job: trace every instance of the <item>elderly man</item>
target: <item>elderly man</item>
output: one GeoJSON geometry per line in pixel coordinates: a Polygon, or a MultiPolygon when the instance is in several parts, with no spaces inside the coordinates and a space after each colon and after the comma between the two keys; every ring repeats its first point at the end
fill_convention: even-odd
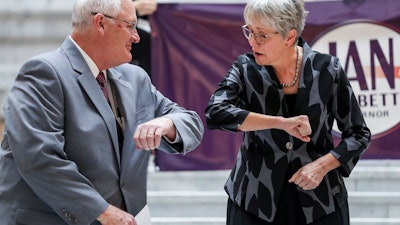
{"type": "Polygon", "coordinates": [[[134,216],[147,209],[146,190],[147,169],[151,149],[156,149],[175,154],[183,154],[193,150],[200,144],[203,134],[203,125],[197,113],[185,109],[165,97],[155,89],[145,71],[139,67],[128,63],[131,59],[131,45],[140,41],[136,28],[137,19],[133,2],[129,0],[77,0],[73,9],[73,26],[72,33],[56,51],[43,54],[32,58],[23,65],[18,75],[4,107],[5,121],[4,135],[0,150],[0,216],[2,224],[56,225],[67,224],[137,224],[134,216]]]}

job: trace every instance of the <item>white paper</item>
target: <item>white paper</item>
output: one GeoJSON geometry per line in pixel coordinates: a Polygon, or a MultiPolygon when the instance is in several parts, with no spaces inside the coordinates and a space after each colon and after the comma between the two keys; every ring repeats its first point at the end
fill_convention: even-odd
{"type": "Polygon", "coordinates": [[[151,225],[151,220],[150,211],[148,205],[146,204],[144,208],[135,216],[136,223],[139,225],[151,225]]]}

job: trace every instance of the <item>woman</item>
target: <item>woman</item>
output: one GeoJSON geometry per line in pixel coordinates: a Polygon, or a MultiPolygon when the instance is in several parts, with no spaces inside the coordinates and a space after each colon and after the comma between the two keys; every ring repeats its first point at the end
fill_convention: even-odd
{"type": "Polygon", "coordinates": [[[245,24],[242,29],[254,53],[240,55],[211,97],[206,113],[207,125],[209,129],[218,129],[243,132],[243,142],[239,151],[236,164],[225,186],[228,196],[227,225],[289,225],[301,225],[305,224],[322,225],[349,225],[349,216],[346,190],[343,179],[349,175],[362,154],[369,146],[370,132],[366,125],[348,79],[336,57],[314,51],[300,36],[304,28],[306,13],[303,0],[251,0],[245,7],[244,14],[245,24]],[[303,117],[298,115],[305,115],[309,119],[312,131],[307,140],[305,126],[293,127],[293,121],[303,117]],[[334,119],[342,133],[341,142],[335,147],[331,133],[334,119]],[[294,130],[299,136],[293,135],[294,130]]]}

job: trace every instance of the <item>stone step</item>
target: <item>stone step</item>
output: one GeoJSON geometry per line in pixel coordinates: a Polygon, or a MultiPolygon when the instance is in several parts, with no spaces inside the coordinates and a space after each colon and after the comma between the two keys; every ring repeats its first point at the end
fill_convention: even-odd
{"type": "MultiPolygon", "coordinates": [[[[75,1],[67,0],[37,0],[33,1],[23,0],[0,0],[0,7],[0,41],[0,107],[2,107],[19,69],[25,61],[35,55],[56,49],[70,32],[71,28],[71,24],[72,6],[75,1]]],[[[3,110],[0,110],[0,118],[3,118],[3,110]]]]}
{"type": "MultiPolygon", "coordinates": [[[[224,217],[226,209],[227,195],[222,191],[148,191],[148,201],[153,215],[159,217],[166,217],[170,216],[183,217],[201,217],[205,216],[214,217],[224,217]]],[[[366,217],[381,218],[395,218],[399,216],[400,208],[400,192],[349,192],[349,200],[350,214],[352,218],[362,218],[366,217]]]]}
{"type": "MultiPolygon", "coordinates": [[[[189,217],[185,218],[179,217],[152,217],[152,225],[225,225],[225,217],[189,217]]],[[[365,218],[351,218],[350,221],[351,225],[400,225],[400,218],[371,218],[367,217],[365,218]]]]}
{"type": "MultiPolygon", "coordinates": [[[[192,171],[170,172],[157,172],[153,171],[149,173],[148,190],[148,199],[152,217],[153,224],[156,225],[188,224],[193,225],[220,225],[225,224],[226,208],[227,196],[223,189],[224,184],[229,175],[229,170],[219,170],[217,171],[192,171]]],[[[366,224],[383,225],[400,225],[400,194],[400,161],[392,160],[362,160],[352,173],[350,177],[345,179],[346,184],[349,191],[349,205],[352,225],[368,225],[366,224]]]]}
{"type": "MultiPolygon", "coordinates": [[[[190,171],[168,172],[150,172],[149,175],[148,189],[153,190],[174,191],[179,190],[204,191],[213,190],[223,191],[223,187],[229,175],[230,171],[228,170],[218,170],[214,171],[190,171]]],[[[400,190],[400,162],[394,161],[393,162],[374,160],[374,163],[362,161],[352,172],[349,178],[345,178],[346,187],[348,191],[358,191],[367,192],[372,191],[395,192],[400,190]]]]}
{"type": "MultiPolygon", "coordinates": [[[[149,192],[149,205],[151,212],[153,223],[159,225],[182,224],[189,224],[193,225],[202,224],[216,224],[214,225],[224,224],[226,215],[226,197],[225,193],[218,192],[196,193],[182,192],[178,194],[177,193],[149,192]]],[[[349,192],[349,202],[352,225],[372,224],[376,225],[381,224],[400,224],[399,210],[400,210],[400,192],[392,193],[355,193],[349,192]]]]}
{"type": "Polygon", "coordinates": [[[46,0],[24,1],[10,0],[2,0],[0,3],[0,24],[2,28],[0,31],[0,52],[7,53],[0,56],[0,64],[13,65],[19,65],[29,57],[45,51],[52,50],[59,45],[70,32],[71,28],[71,23],[72,7],[73,1],[67,0],[46,0]]]}
{"type": "Polygon", "coordinates": [[[365,165],[361,164],[360,166],[356,167],[352,173],[349,178],[345,178],[345,183],[348,190],[349,191],[391,191],[395,192],[400,190],[400,166],[396,165],[378,166],[365,165]]]}

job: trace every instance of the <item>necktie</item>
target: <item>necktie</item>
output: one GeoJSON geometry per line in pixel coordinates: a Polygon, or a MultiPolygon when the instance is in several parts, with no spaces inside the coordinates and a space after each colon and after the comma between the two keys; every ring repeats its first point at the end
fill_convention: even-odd
{"type": "MultiPolygon", "coordinates": [[[[104,73],[101,70],[96,78],[96,79],[102,91],[104,96],[106,99],[108,103],[110,103],[108,94],[107,85],[104,73]]],[[[124,140],[123,131],[120,125],[116,119],[116,125],[118,138],[120,150],[120,154],[122,150],[123,140],[124,140]]]]}
{"type": "Polygon", "coordinates": [[[109,102],[109,98],[107,89],[107,85],[104,73],[101,71],[100,71],[96,79],[102,91],[105,98],[106,98],[107,102],[109,102]]]}

